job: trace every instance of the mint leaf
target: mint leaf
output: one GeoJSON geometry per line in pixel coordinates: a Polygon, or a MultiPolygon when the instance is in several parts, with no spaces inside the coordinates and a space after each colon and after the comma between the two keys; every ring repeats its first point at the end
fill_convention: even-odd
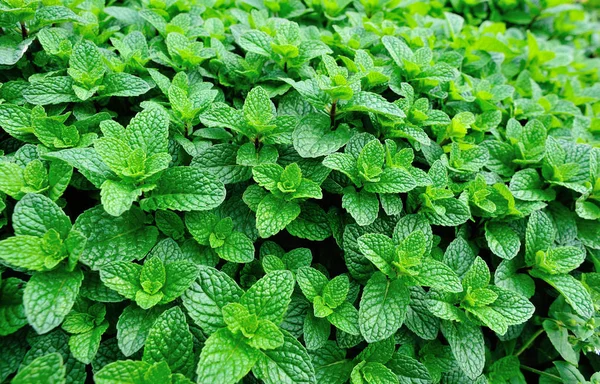
{"type": "Polygon", "coordinates": [[[71,223],[69,219],[59,207],[47,197],[37,194],[27,194],[15,205],[15,209],[13,215],[13,226],[16,234],[41,237],[52,228],[60,234],[63,239],[66,238],[71,228],[71,223]]]}
{"type": "Polygon", "coordinates": [[[75,223],[74,228],[82,233],[87,239],[86,245],[81,256],[80,260],[94,269],[99,269],[107,263],[122,260],[130,261],[143,258],[155,243],[159,231],[154,227],[144,225],[145,214],[137,208],[133,208],[118,217],[111,216],[99,206],[88,210],[79,216],[75,223]]]}
{"type": "Polygon", "coordinates": [[[260,237],[267,238],[276,234],[285,228],[290,223],[297,218],[301,210],[299,204],[293,201],[286,201],[272,195],[267,195],[262,199],[257,208],[256,215],[256,224],[260,237]]]}
{"type": "Polygon", "coordinates": [[[94,378],[97,383],[102,384],[107,384],[112,382],[116,379],[126,383],[136,384],[145,382],[144,381],[146,370],[147,372],[151,365],[143,361],[121,360],[106,365],[95,374],[94,378]]]}
{"type": "Polygon", "coordinates": [[[243,378],[252,368],[260,357],[260,352],[246,344],[246,341],[241,333],[236,335],[232,334],[227,328],[223,328],[214,333],[209,337],[201,351],[200,358],[197,369],[198,383],[229,383],[234,384],[243,378]]]}
{"type": "Polygon", "coordinates": [[[0,297],[2,304],[0,304],[0,335],[4,336],[9,335],[15,332],[19,329],[27,324],[27,320],[22,302],[24,281],[13,277],[3,280],[0,289],[0,297]]]}
{"type": "Polygon", "coordinates": [[[243,110],[244,116],[249,123],[258,127],[264,126],[270,123],[274,117],[274,106],[271,102],[268,93],[261,87],[259,86],[252,89],[248,94],[244,103],[243,110]]]}
{"type": "Polygon", "coordinates": [[[130,356],[142,348],[144,344],[149,331],[152,326],[160,314],[160,310],[156,308],[148,310],[144,310],[134,305],[131,305],[124,309],[117,323],[117,338],[120,351],[126,356],[130,356]]]}
{"type": "Polygon", "coordinates": [[[591,295],[581,283],[580,281],[569,275],[561,275],[563,274],[554,275],[546,274],[532,269],[531,273],[533,277],[541,278],[560,292],[564,296],[567,301],[579,315],[587,319],[593,316],[594,310],[591,295]]]}
{"type": "Polygon", "coordinates": [[[509,260],[513,258],[517,255],[521,245],[518,235],[508,226],[498,223],[488,223],[485,228],[485,234],[488,245],[494,254],[504,259],[508,259],[509,260]]]}
{"type": "Polygon", "coordinates": [[[31,83],[30,86],[23,90],[23,97],[30,103],[36,105],[43,105],[75,102],[80,101],[73,90],[73,80],[67,76],[59,76],[57,77],[50,77],[31,83]]]}
{"type": "Polygon", "coordinates": [[[240,299],[240,303],[248,308],[250,314],[254,314],[260,319],[268,320],[276,324],[280,324],[289,304],[294,285],[293,275],[288,271],[275,271],[266,275],[252,286],[240,299]]]}
{"type": "Polygon", "coordinates": [[[46,333],[58,326],[70,311],[74,303],[80,288],[83,278],[82,272],[78,270],[71,272],[59,270],[44,272],[34,274],[27,284],[23,297],[23,303],[29,324],[40,334],[46,333]]]}
{"type": "Polygon", "coordinates": [[[152,364],[163,361],[167,362],[173,372],[180,373],[189,376],[193,367],[194,356],[193,353],[193,342],[192,335],[189,330],[184,313],[178,307],[174,307],[165,311],[159,316],[150,329],[146,338],[142,361],[152,364]]]}
{"type": "Polygon", "coordinates": [[[453,354],[457,361],[459,366],[462,370],[469,378],[474,379],[478,377],[482,372],[485,364],[485,356],[483,335],[478,327],[467,323],[459,323],[448,321],[443,321],[441,329],[444,336],[450,345],[453,354]]]}
{"type": "Polygon", "coordinates": [[[61,383],[65,383],[65,375],[66,373],[62,357],[59,353],[51,353],[33,360],[30,364],[25,367],[13,378],[12,382],[17,383],[24,384],[44,382],[61,383]]]}
{"type": "Polygon", "coordinates": [[[234,302],[238,302],[242,296],[243,292],[234,280],[226,274],[213,268],[205,267],[200,267],[198,278],[186,292],[182,296],[183,303],[188,311],[191,318],[204,330],[208,333],[212,333],[225,326],[222,316],[222,308],[229,303],[234,302]]]}
{"type": "Polygon", "coordinates": [[[106,97],[112,96],[129,97],[138,96],[144,94],[150,90],[150,87],[147,82],[140,78],[127,73],[112,73],[105,76],[103,80],[103,88],[98,91],[99,95],[106,97]]]}
{"type": "Polygon", "coordinates": [[[170,209],[187,211],[200,210],[208,210],[216,207],[222,203],[225,198],[225,189],[222,183],[213,176],[197,168],[191,167],[173,167],[163,173],[156,187],[147,198],[141,199],[140,204],[143,210],[170,209]]]}
{"type": "Polygon", "coordinates": [[[322,115],[312,114],[304,117],[292,134],[294,147],[302,157],[309,158],[314,158],[332,154],[347,143],[351,137],[351,133],[349,129],[346,125],[342,125],[333,131],[330,126],[331,124],[330,119],[322,115]]]}
{"type": "Polygon", "coordinates": [[[342,200],[342,207],[346,209],[355,220],[357,224],[363,226],[368,225],[374,222],[378,215],[379,209],[379,203],[375,194],[364,190],[357,191],[351,188],[345,190],[342,200]]]}
{"type": "Polygon", "coordinates": [[[309,355],[302,345],[292,336],[287,331],[282,331],[284,338],[284,343],[277,349],[260,352],[258,360],[253,370],[254,374],[268,384],[283,383],[315,383],[315,376],[309,355]]]}
{"type": "Polygon", "coordinates": [[[404,286],[401,280],[389,280],[382,273],[376,272],[367,283],[360,301],[359,318],[359,324],[362,336],[369,342],[373,342],[385,339],[396,332],[403,323],[407,311],[409,295],[408,288],[404,286]]]}

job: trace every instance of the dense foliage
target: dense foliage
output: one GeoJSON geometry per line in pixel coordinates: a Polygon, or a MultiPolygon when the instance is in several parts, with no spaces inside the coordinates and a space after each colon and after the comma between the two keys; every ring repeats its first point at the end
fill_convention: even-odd
{"type": "Polygon", "coordinates": [[[173,384],[296,383],[303,384],[490,383],[600,383],[600,309],[600,26],[597,1],[535,0],[126,0],[0,0],[0,382],[24,383],[173,384]]]}

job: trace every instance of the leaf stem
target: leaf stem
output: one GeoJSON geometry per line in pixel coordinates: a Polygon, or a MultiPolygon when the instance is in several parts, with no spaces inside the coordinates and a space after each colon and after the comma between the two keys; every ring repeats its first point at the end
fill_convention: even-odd
{"type": "Polygon", "coordinates": [[[562,379],[559,377],[553,374],[552,374],[542,371],[527,366],[521,365],[521,368],[530,372],[535,373],[541,376],[544,376],[548,378],[562,382],[562,379]]]}
{"type": "Polygon", "coordinates": [[[533,334],[526,342],[515,354],[517,357],[522,354],[525,350],[527,350],[536,339],[538,337],[544,332],[544,328],[541,328],[533,334]]]}

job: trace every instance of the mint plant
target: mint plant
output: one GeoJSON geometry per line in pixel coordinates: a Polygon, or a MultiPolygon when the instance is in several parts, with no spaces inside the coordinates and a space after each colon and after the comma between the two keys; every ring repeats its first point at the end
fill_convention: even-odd
{"type": "Polygon", "coordinates": [[[314,384],[600,383],[600,25],[598,0],[578,1],[557,0],[441,1],[308,0],[87,2],[0,0],[0,383],[201,384],[227,383],[314,384]]]}

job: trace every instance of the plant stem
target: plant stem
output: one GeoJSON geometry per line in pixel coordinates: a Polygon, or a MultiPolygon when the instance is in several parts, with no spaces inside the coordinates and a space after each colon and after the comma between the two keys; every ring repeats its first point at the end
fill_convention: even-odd
{"type": "Polygon", "coordinates": [[[333,102],[331,106],[330,113],[331,128],[332,127],[333,127],[335,123],[335,119],[337,103],[337,100],[336,100],[334,101],[333,102]]]}
{"type": "Polygon", "coordinates": [[[559,377],[555,375],[542,371],[527,366],[521,365],[521,368],[530,372],[535,373],[541,376],[544,376],[557,381],[562,382],[562,379],[559,377]]]}
{"type": "Polygon", "coordinates": [[[526,342],[515,354],[515,356],[519,356],[520,355],[527,349],[528,349],[538,336],[540,336],[544,331],[543,327],[541,328],[532,335],[526,342]]]}
{"type": "Polygon", "coordinates": [[[28,32],[24,22],[22,20],[20,23],[22,37],[24,41],[28,36],[28,32]]]}

